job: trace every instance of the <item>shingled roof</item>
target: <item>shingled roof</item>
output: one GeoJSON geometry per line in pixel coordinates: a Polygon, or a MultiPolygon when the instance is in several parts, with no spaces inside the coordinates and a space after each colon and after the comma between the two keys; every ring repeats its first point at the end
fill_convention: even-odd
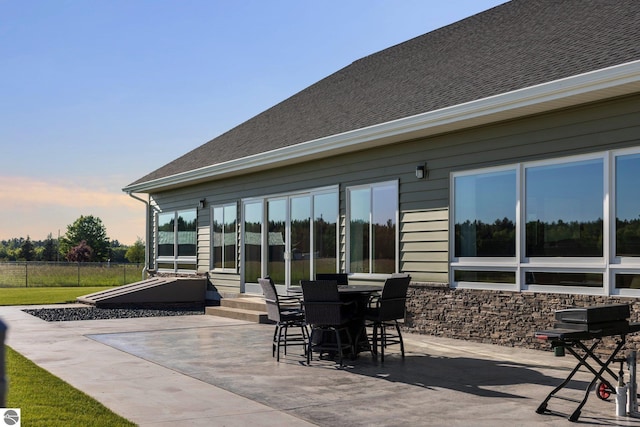
{"type": "Polygon", "coordinates": [[[640,60],[640,0],[514,0],[504,4],[358,60],[238,126],[130,184],[125,191],[140,185],[187,172],[323,138],[469,102],[585,73],[640,60]]]}

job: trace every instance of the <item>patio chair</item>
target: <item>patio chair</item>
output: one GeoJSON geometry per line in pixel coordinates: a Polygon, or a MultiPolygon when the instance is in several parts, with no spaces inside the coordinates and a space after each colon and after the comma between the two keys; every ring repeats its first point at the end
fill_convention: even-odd
{"type": "Polygon", "coordinates": [[[372,328],[372,355],[377,358],[378,348],[381,357],[381,361],[384,362],[384,349],[389,346],[395,344],[400,344],[402,358],[405,358],[403,339],[397,319],[404,319],[405,315],[405,310],[406,296],[410,280],[410,276],[406,275],[387,278],[384,285],[381,295],[372,297],[369,306],[365,310],[365,319],[372,328]],[[395,328],[395,333],[388,333],[387,328],[395,328]]]}
{"type": "Polygon", "coordinates": [[[310,363],[312,359],[312,352],[319,352],[321,358],[323,353],[332,353],[338,355],[340,366],[343,366],[344,352],[348,351],[353,355],[353,343],[348,327],[354,311],[355,303],[341,301],[338,290],[338,286],[335,280],[326,281],[322,280],[301,280],[304,307],[306,320],[311,327],[311,334],[308,347],[307,362],[310,363]]]}
{"type": "Polygon", "coordinates": [[[300,299],[296,297],[278,295],[276,289],[275,285],[270,278],[259,278],[258,280],[263,292],[267,309],[267,318],[276,323],[272,343],[272,356],[280,360],[280,348],[284,346],[284,354],[287,355],[287,346],[302,346],[306,357],[308,352],[309,333],[302,308],[300,299]],[[299,332],[289,333],[289,327],[299,328],[299,332]]]}
{"type": "Polygon", "coordinates": [[[346,273],[317,273],[316,276],[316,280],[334,280],[336,281],[338,286],[348,285],[348,274],[346,273]]]}

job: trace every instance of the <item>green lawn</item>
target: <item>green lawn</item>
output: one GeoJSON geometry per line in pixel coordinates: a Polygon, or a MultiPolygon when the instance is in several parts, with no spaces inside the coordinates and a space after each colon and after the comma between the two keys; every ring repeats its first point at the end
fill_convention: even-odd
{"type": "MultiPolygon", "coordinates": [[[[94,399],[41,368],[9,347],[5,345],[6,373],[8,388],[5,406],[9,408],[21,408],[22,426],[50,427],[83,426],[134,426],[134,424],[114,413],[94,399]]],[[[112,287],[61,287],[57,288],[0,288],[0,305],[24,305],[62,303],[72,301],[77,297],[112,287]]]]}
{"type": "Polygon", "coordinates": [[[114,413],[92,398],[36,365],[9,347],[5,345],[6,364],[8,387],[6,402],[6,408],[20,408],[22,425],[34,427],[101,426],[109,427],[126,426],[136,425],[114,413]]]}
{"type": "Polygon", "coordinates": [[[101,287],[55,287],[33,288],[0,288],[0,305],[24,305],[47,304],[52,304],[70,302],[74,302],[77,297],[107,289],[113,288],[108,286],[101,287]]]}

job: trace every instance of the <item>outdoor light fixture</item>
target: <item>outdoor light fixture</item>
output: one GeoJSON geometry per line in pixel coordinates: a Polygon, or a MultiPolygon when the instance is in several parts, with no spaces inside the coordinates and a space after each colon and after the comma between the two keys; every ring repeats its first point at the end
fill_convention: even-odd
{"type": "Polygon", "coordinates": [[[417,166],[415,172],[417,180],[418,179],[424,179],[426,176],[426,164],[421,164],[417,166]]]}
{"type": "Polygon", "coordinates": [[[204,209],[206,204],[206,199],[201,199],[199,202],[199,207],[202,209],[204,209]]]}

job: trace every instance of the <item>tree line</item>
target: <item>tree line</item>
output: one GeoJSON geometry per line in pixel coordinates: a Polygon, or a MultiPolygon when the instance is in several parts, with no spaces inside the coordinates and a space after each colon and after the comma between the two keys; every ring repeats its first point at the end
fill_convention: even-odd
{"type": "Polygon", "coordinates": [[[124,262],[139,263],[144,262],[145,252],[145,244],[140,238],[131,246],[123,245],[117,240],[111,240],[107,235],[106,230],[100,218],[90,215],[88,216],[81,216],[72,224],[68,225],[66,233],[59,238],[54,238],[50,233],[45,240],[31,240],[29,236],[9,239],[0,241],[0,261],[49,261],[92,262],[124,262]]]}

